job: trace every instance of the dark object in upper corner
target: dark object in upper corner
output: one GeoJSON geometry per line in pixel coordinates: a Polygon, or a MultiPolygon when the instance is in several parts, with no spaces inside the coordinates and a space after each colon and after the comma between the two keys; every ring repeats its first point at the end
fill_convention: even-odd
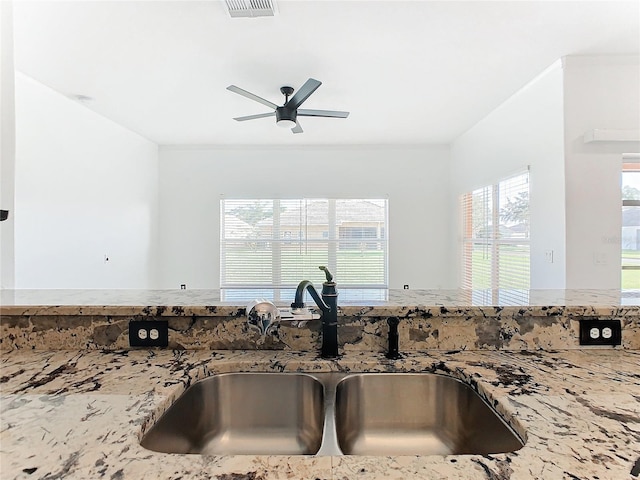
{"type": "Polygon", "coordinates": [[[6,221],[9,215],[9,211],[7,210],[0,210],[0,221],[6,221]]]}

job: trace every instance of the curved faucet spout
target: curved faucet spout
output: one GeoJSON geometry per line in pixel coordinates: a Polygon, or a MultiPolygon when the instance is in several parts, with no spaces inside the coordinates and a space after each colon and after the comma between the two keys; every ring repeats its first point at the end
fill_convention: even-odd
{"type": "Polygon", "coordinates": [[[330,308],[323,300],[320,296],[312,283],[308,280],[303,280],[298,286],[296,290],[295,299],[291,306],[293,308],[305,308],[304,298],[304,294],[305,290],[307,290],[319,308],[324,312],[329,312],[330,308]]]}
{"type": "Polygon", "coordinates": [[[322,312],[321,318],[322,324],[322,339],[321,356],[324,358],[338,358],[338,339],[337,330],[338,324],[337,313],[338,309],[337,304],[337,299],[338,295],[335,282],[333,282],[333,277],[326,267],[318,267],[325,272],[327,281],[323,283],[322,296],[320,296],[311,282],[307,280],[300,282],[296,290],[295,299],[291,306],[293,308],[304,308],[304,291],[308,291],[315,302],[322,312]]]}

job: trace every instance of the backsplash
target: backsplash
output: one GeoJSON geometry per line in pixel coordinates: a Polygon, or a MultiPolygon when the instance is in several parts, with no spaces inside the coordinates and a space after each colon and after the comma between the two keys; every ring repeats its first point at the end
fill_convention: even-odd
{"type": "MultiPolygon", "coordinates": [[[[622,345],[614,348],[640,350],[640,316],[631,309],[615,309],[595,315],[591,312],[557,307],[540,310],[525,308],[499,308],[490,315],[485,310],[481,316],[474,310],[384,308],[386,315],[376,315],[376,309],[365,307],[357,314],[339,316],[338,338],[341,352],[383,352],[387,350],[388,317],[394,316],[400,319],[398,330],[400,351],[410,352],[424,350],[547,350],[579,348],[579,321],[584,318],[619,319],[622,325],[622,345]]],[[[92,310],[91,314],[53,314],[44,312],[19,315],[2,315],[0,349],[6,351],[20,349],[45,350],[116,350],[129,348],[128,325],[131,320],[167,319],[169,327],[169,349],[320,351],[321,321],[310,321],[300,327],[284,322],[276,324],[265,337],[247,323],[243,308],[223,308],[205,315],[195,315],[186,308],[181,311],[150,308],[127,315],[99,315],[92,310]]]]}

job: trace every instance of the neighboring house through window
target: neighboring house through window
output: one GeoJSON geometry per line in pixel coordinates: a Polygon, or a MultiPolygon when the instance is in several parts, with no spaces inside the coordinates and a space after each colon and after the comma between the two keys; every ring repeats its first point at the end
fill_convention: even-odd
{"type": "Polygon", "coordinates": [[[343,299],[348,297],[348,289],[387,290],[388,284],[387,199],[221,199],[221,233],[220,254],[221,258],[220,287],[227,292],[227,299],[235,291],[267,294],[274,289],[294,289],[301,280],[309,279],[320,288],[325,275],[317,267],[325,264],[334,275],[343,299]]]}

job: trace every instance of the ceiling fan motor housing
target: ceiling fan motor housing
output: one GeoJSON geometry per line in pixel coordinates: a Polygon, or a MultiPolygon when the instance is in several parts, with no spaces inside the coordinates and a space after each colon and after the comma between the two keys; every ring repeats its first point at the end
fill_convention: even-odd
{"type": "Polygon", "coordinates": [[[276,118],[277,122],[281,121],[286,120],[296,123],[297,115],[297,110],[289,109],[285,106],[281,106],[276,108],[276,118]]]}

